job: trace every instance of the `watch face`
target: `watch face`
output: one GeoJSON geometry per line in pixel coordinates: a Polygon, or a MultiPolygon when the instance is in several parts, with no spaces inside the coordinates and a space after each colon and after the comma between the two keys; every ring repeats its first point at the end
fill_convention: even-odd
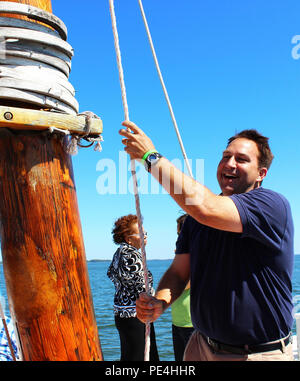
{"type": "Polygon", "coordinates": [[[157,159],[157,156],[153,153],[148,156],[149,161],[153,161],[157,159]]]}
{"type": "Polygon", "coordinates": [[[155,165],[158,160],[162,157],[159,153],[155,152],[150,154],[149,155],[146,159],[144,164],[147,171],[149,172],[151,168],[152,165],[155,165]]]}

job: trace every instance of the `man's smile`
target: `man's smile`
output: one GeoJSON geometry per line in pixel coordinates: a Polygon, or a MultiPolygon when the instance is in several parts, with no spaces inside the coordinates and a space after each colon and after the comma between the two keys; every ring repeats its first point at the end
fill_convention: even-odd
{"type": "Polygon", "coordinates": [[[225,179],[232,180],[238,178],[238,176],[234,174],[223,173],[222,175],[225,179]]]}

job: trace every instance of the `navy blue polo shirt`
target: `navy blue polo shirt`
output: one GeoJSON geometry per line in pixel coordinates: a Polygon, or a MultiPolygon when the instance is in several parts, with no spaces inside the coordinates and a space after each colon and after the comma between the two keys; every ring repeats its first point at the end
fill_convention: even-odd
{"type": "Polygon", "coordinates": [[[287,336],[291,329],[293,321],[292,310],[292,274],[294,254],[293,243],[293,237],[294,231],[291,210],[288,202],[282,195],[261,187],[246,193],[230,196],[239,211],[243,227],[243,233],[235,233],[219,230],[202,225],[189,216],[185,222],[176,244],[176,254],[190,253],[191,269],[191,314],[194,328],[213,339],[232,345],[257,344],[275,340],[287,336]]]}

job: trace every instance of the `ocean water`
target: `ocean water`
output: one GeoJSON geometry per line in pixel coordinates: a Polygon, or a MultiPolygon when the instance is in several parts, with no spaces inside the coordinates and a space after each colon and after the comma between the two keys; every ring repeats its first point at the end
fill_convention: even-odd
{"type": "MultiPolygon", "coordinates": [[[[109,361],[118,361],[120,356],[119,339],[118,332],[115,326],[112,306],[113,304],[114,288],[112,282],[107,278],[106,273],[110,261],[93,262],[92,261],[88,263],[88,269],[96,319],[97,323],[104,360],[109,361]]],[[[169,308],[155,323],[156,337],[160,360],[165,361],[174,361],[172,344],[171,321],[171,313],[169,308]]],[[[294,309],[295,313],[300,313],[300,254],[295,257],[295,263],[293,277],[293,293],[294,309]]],[[[148,266],[152,273],[154,278],[154,286],[156,287],[161,277],[171,263],[171,260],[148,260],[148,266]]],[[[3,269],[1,264],[0,269],[0,290],[2,295],[6,298],[5,284],[3,274],[3,269]]],[[[296,332],[294,323],[293,330],[294,335],[296,332]]],[[[8,313],[8,307],[5,312],[8,313]]]]}
{"type": "MultiPolygon", "coordinates": [[[[114,288],[113,284],[106,274],[110,261],[104,262],[89,262],[88,266],[91,288],[93,296],[95,314],[97,323],[104,360],[109,361],[117,361],[120,357],[120,351],[119,336],[114,321],[113,308],[114,288]]],[[[173,354],[171,324],[171,312],[169,308],[155,323],[156,338],[160,359],[165,361],[174,360],[173,354]]],[[[149,260],[147,263],[149,270],[152,272],[154,280],[155,289],[161,277],[170,265],[173,260],[149,260]]]]}

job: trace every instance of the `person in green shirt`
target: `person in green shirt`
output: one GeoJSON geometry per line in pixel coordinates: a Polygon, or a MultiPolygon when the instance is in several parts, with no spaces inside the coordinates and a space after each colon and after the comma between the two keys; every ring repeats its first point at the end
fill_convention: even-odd
{"type": "MultiPolygon", "coordinates": [[[[185,348],[188,341],[191,335],[194,330],[193,325],[191,320],[190,307],[190,283],[189,281],[185,289],[182,293],[175,301],[171,306],[172,324],[172,333],[173,345],[175,361],[183,361],[183,357],[185,348]]],[[[177,219],[177,233],[179,236],[183,223],[188,214],[184,214],[177,219]]]]}

